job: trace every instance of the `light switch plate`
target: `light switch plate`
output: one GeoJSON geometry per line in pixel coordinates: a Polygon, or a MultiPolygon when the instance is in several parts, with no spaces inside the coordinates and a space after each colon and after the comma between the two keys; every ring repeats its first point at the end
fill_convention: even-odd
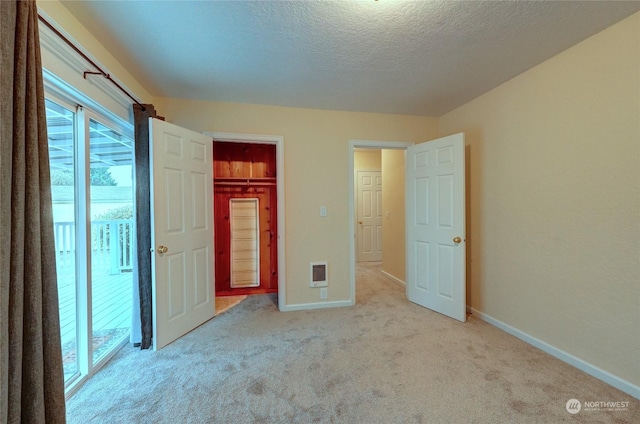
{"type": "Polygon", "coordinates": [[[320,209],[320,216],[322,217],[326,217],[327,215],[327,207],[325,206],[321,206],[320,209]]]}

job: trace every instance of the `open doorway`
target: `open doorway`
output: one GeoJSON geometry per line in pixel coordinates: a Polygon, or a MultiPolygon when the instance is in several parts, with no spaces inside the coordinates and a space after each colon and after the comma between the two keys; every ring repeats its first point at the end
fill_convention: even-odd
{"type": "Polygon", "coordinates": [[[214,139],[213,147],[214,187],[214,209],[217,218],[214,225],[215,257],[215,285],[216,297],[272,293],[277,293],[278,278],[277,257],[277,200],[276,145],[217,141],[214,139]]]}
{"type": "Polygon", "coordinates": [[[275,227],[277,228],[277,233],[272,233],[272,243],[276,243],[277,282],[278,309],[284,310],[286,306],[286,300],[285,273],[286,269],[285,258],[285,228],[284,224],[285,218],[285,211],[284,204],[285,200],[284,185],[284,138],[281,136],[215,132],[208,131],[203,134],[210,136],[216,141],[220,142],[275,146],[276,194],[276,201],[277,215],[275,227]]]}
{"type": "Polygon", "coordinates": [[[404,150],[414,143],[406,142],[358,140],[350,140],[349,147],[350,161],[349,184],[350,192],[350,228],[351,232],[350,283],[352,303],[356,303],[355,277],[357,264],[365,264],[378,263],[383,274],[401,285],[405,285],[406,268],[405,264],[404,181],[404,150]]]}
{"type": "MultiPolygon", "coordinates": [[[[354,157],[356,148],[403,149],[404,165],[399,169],[386,173],[384,152],[382,158],[383,192],[403,192],[404,201],[396,201],[397,205],[406,205],[406,210],[397,215],[404,217],[403,232],[406,238],[394,253],[405,247],[400,264],[404,265],[404,274],[399,267],[398,277],[388,271],[387,226],[383,224],[383,272],[393,280],[405,286],[408,300],[422,306],[463,322],[467,319],[465,313],[466,297],[465,280],[466,271],[465,244],[465,154],[464,133],[459,133],[415,145],[410,143],[351,140],[349,144],[350,166],[349,180],[350,202],[351,255],[350,284],[352,305],[356,303],[355,280],[356,268],[354,186],[354,157]],[[407,179],[395,189],[390,189],[384,185],[385,175],[402,176],[407,179]]],[[[388,203],[383,199],[383,214],[386,219],[388,203]]]]}

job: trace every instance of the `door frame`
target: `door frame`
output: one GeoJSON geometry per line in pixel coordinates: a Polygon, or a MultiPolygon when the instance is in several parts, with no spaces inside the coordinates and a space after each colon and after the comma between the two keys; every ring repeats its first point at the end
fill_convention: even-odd
{"type": "Polygon", "coordinates": [[[355,305],[356,301],[356,240],[357,235],[355,225],[356,218],[355,213],[355,165],[354,161],[355,157],[354,152],[356,148],[389,150],[393,149],[398,150],[406,150],[406,148],[415,144],[414,142],[398,141],[385,141],[371,140],[349,139],[349,167],[348,178],[349,200],[349,231],[350,236],[349,260],[350,274],[349,278],[350,284],[350,306],[355,305]]]}
{"type": "Polygon", "coordinates": [[[270,144],[276,146],[276,185],[277,207],[277,224],[278,228],[277,243],[278,265],[278,309],[282,311],[286,309],[286,289],[285,284],[286,280],[285,275],[286,268],[285,253],[285,204],[284,153],[284,137],[275,135],[247,134],[227,132],[203,131],[204,135],[209,136],[216,141],[255,144],[270,144]]]}

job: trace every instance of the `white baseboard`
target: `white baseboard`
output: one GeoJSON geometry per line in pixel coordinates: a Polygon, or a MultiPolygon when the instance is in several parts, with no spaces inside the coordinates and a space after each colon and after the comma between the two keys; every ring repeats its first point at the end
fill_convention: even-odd
{"type": "Polygon", "coordinates": [[[321,309],[343,307],[347,307],[355,305],[352,301],[330,301],[328,302],[321,302],[315,303],[299,304],[285,305],[284,308],[280,308],[280,311],[286,312],[291,311],[312,310],[317,309],[321,309]]]}
{"type": "Polygon", "coordinates": [[[535,347],[580,370],[632,396],[637,399],[640,399],[640,386],[634,384],[599,368],[598,367],[568,353],[513,327],[488,315],[467,306],[467,310],[472,312],[473,315],[486,322],[514,336],[535,347]]]}
{"type": "Polygon", "coordinates": [[[405,282],[390,274],[383,270],[381,270],[381,273],[386,277],[396,283],[402,286],[402,287],[406,287],[406,282],[405,282]]]}

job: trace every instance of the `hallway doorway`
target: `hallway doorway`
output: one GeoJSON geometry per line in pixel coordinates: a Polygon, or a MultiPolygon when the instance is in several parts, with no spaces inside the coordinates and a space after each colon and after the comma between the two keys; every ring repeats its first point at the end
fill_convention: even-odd
{"type": "Polygon", "coordinates": [[[401,285],[405,285],[405,258],[404,163],[405,148],[414,144],[407,142],[360,140],[350,140],[349,145],[349,183],[350,192],[349,201],[351,245],[350,250],[350,280],[351,298],[355,303],[356,295],[356,286],[355,281],[356,265],[378,262],[381,273],[401,285]],[[365,196],[359,198],[358,180],[367,176],[363,171],[379,171],[381,187],[372,187],[365,202],[365,196]],[[361,255],[361,246],[367,246],[371,240],[375,240],[379,245],[380,257],[373,255],[361,255]],[[374,221],[367,231],[362,231],[367,224],[359,215],[358,207],[371,209],[368,213],[374,221]],[[375,237],[370,233],[376,228],[375,237]]]}

